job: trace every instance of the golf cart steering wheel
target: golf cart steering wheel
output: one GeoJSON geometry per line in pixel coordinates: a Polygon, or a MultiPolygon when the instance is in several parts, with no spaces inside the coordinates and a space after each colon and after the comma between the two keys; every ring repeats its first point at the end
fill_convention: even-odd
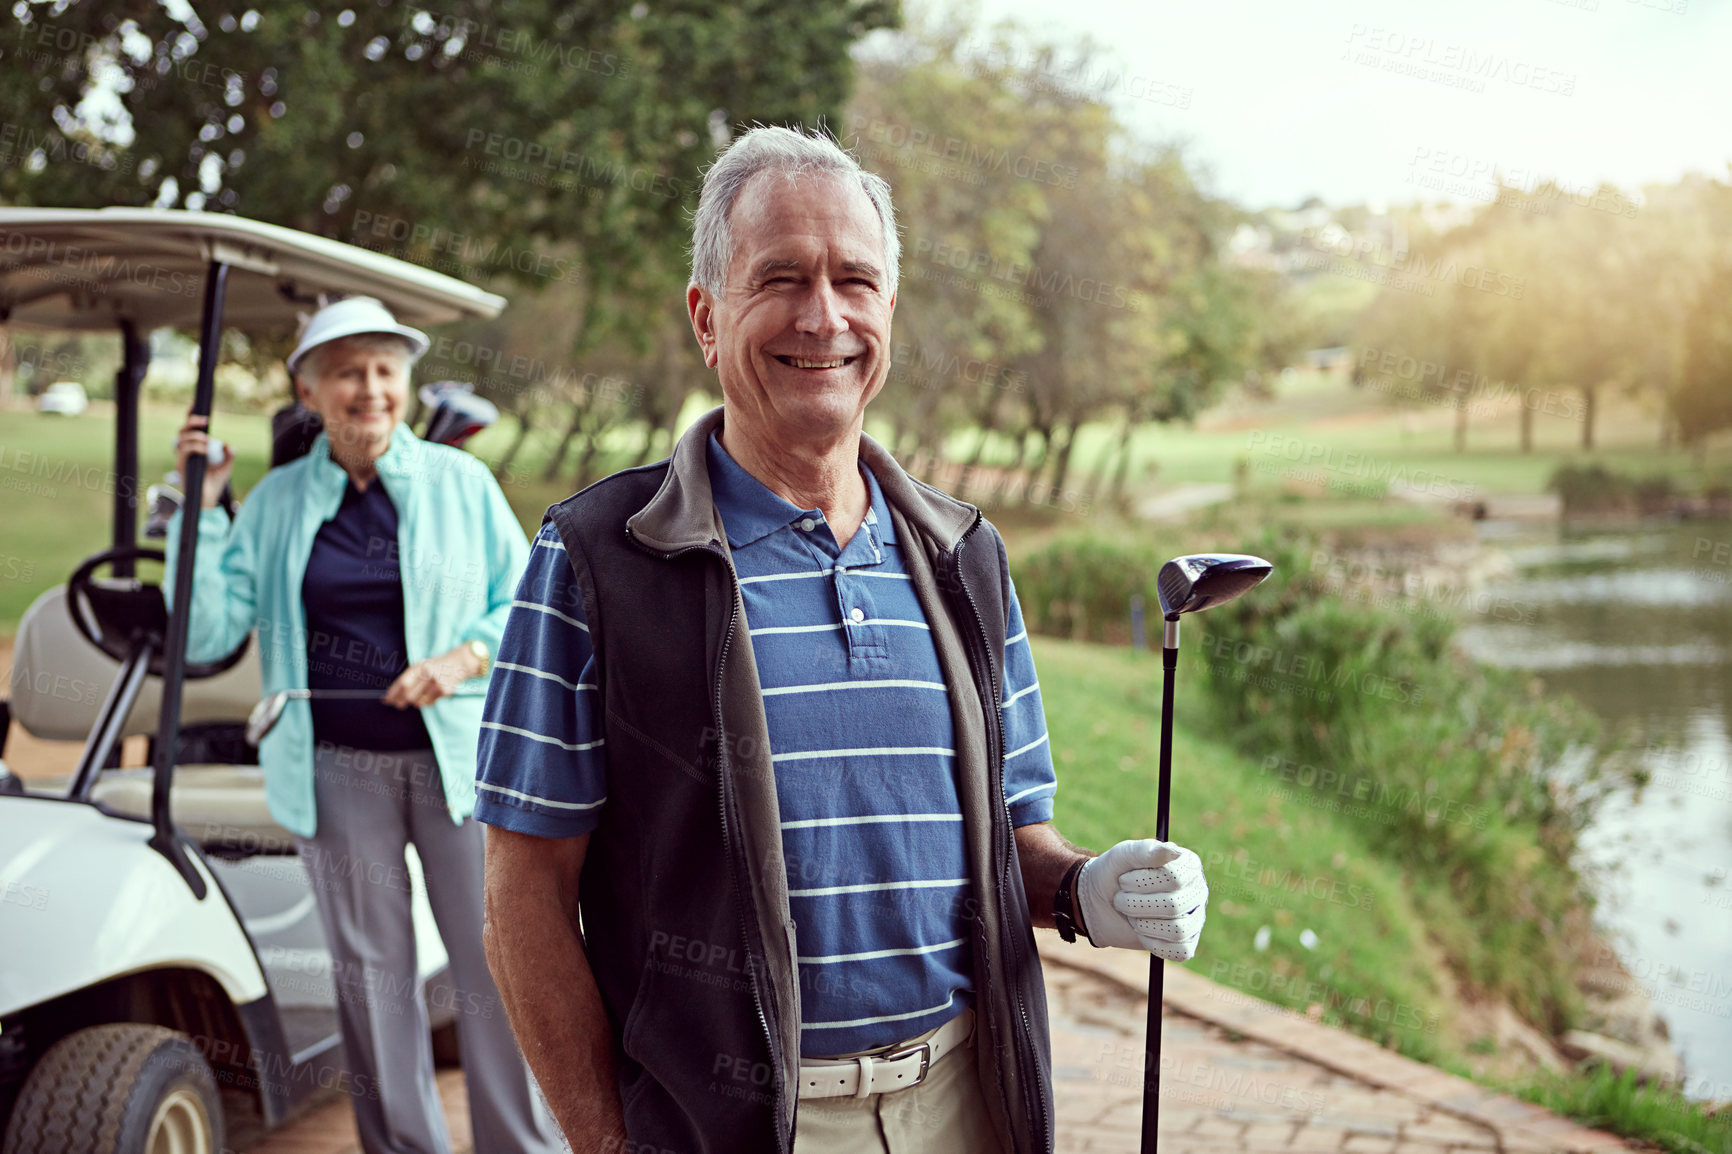
{"type": "MultiPolygon", "coordinates": [[[[88,642],[116,661],[125,662],[137,643],[148,638],[156,648],[147,672],[154,676],[162,676],[164,661],[162,651],[166,638],[168,614],[160,586],[133,579],[129,585],[99,585],[92,579],[96,569],[119,561],[142,560],[164,563],[166,559],[162,550],[134,545],[107,550],[86,559],[68,580],[66,604],[76,629],[88,642]]],[[[233,651],[213,663],[186,663],[185,678],[200,679],[218,675],[235,666],[244,656],[250,642],[250,633],[233,651]]]]}

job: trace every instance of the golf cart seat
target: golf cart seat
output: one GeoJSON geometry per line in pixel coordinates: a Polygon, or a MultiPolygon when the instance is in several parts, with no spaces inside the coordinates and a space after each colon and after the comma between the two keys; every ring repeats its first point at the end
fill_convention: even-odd
{"type": "MultiPolygon", "coordinates": [[[[188,837],[209,852],[245,854],[294,853],[293,837],[272,819],[266,805],[262,772],[258,767],[190,764],[176,766],[170,796],[170,810],[174,824],[188,837]]],[[[149,820],[154,776],[148,768],[106,772],[93,788],[90,799],[113,813],[149,820]]]]}
{"type": "MultiPolygon", "coordinates": [[[[97,721],[105,697],[120,670],[120,663],[89,642],[74,625],[67,604],[67,587],[62,585],[45,590],[25,611],[15,636],[11,688],[11,716],[32,736],[45,740],[84,741],[97,721]]],[[[235,666],[215,676],[185,682],[181,715],[183,725],[217,722],[244,723],[262,691],[256,644],[235,666]]],[[[124,723],[123,736],[152,735],[156,732],[161,695],[161,677],[148,675],[124,723]]]]}
{"type": "MultiPolygon", "coordinates": [[[[41,594],[22,616],[15,639],[10,704],[12,718],[34,737],[50,740],[83,741],[95,726],[105,698],[122,666],[79,633],[68,610],[66,586],[56,586],[41,594]]],[[[292,835],[272,821],[266,808],[261,771],[255,766],[197,763],[176,766],[170,798],[172,818],[191,839],[208,849],[258,853],[293,852],[292,835]]],[[[216,723],[244,724],[262,690],[256,644],[231,668],[211,677],[186,680],[183,690],[182,726],[216,723]]],[[[91,787],[90,799],[115,813],[149,819],[152,784],[149,769],[105,771],[91,787]]],[[[122,730],[123,737],[156,733],[162,678],[147,675],[122,730]]]]}

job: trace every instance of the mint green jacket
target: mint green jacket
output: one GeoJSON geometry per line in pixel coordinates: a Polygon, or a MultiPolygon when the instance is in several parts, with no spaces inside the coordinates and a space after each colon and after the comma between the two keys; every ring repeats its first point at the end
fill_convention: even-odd
{"type": "MultiPolygon", "coordinates": [[[[529,552],[527,538],[487,465],[463,450],[421,440],[404,424],[396,425],[389,448],[376,462],[377,474],[398,513],[407,659],[411,662],[442,654],[469,640],[479,640],[495,653],[529,552]]],[[[329,456],[329,439],[321,433],[306,456],[267,473],[249,493],[232,522],[221,508],[201,510],[187,656],[193,662],[220,659],[256,628],[265,694],[307,686],[308,643],[301,588],[315,536],[340,507],[348,476],[329,456]]],[[[317,826],[313,772],[314,744],[310,705],[293,699],[259,749],[271,815],[294,834],[311,837],[317,826]]],[[[454,823],[473,813],[475,766],[485,680],[471,679],[458,692],[422,709],[454,823]]],[[[170,525],[165,597],[172,598],[181,516],[170,525]]]]}

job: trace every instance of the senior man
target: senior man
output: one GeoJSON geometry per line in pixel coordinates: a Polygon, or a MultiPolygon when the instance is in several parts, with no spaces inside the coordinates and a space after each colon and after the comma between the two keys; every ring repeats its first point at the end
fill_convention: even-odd
{"type": "Polygon", "coordinates": [[[766,127],[740,137],[707,172],[695,221],[689,316],[707,365],[717,371],[724,403],[681,437],[668,461],[617,474],[549,510],[503,637],[480,740],[477,817],[489,825],[487,951],[522,1047],[575,1151],[1049,1152],[1054,1144],[1049,1034],[1033,924],[1179,960],[1193,955],[1208,896],[1195,854],[1157,841],[1127,841],[1097,857],[1069,844],[1050,824],[1055,784],[1035,670],[999,536],[976,509],[912,479],[862,430],[865,408],[886,382],[899,249],[888,187],[827,139],[766,127]]]}

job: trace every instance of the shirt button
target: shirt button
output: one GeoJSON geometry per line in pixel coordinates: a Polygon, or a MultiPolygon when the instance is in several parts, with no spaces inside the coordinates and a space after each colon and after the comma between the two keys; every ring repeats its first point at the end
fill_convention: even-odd
{"type": "Polygon", "coordinates": [[[850,619],[857,624],[864,621],[865,615],[862,609],[857,607],[850,610],[850,619]]]}
{"type": "Polygon", "coordinates": [[[816,528],[817,523],[813,518],[804,518],[798,522],[798,527],[804,531],[809,532],[816,528]]]}

